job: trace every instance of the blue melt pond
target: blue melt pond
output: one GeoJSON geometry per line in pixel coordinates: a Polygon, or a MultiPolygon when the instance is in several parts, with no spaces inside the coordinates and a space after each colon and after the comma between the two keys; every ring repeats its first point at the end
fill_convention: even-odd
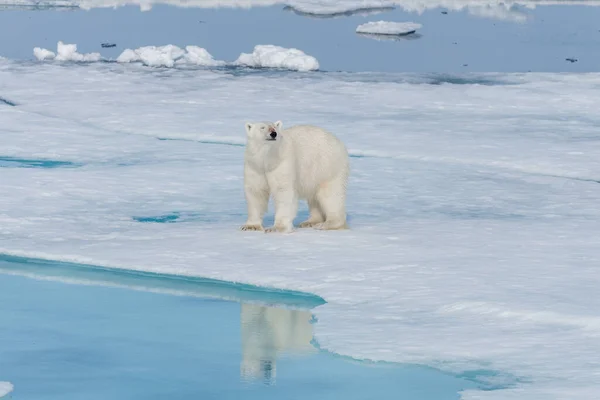
{"type": "Polygon", "coordinates": [[[166,223],[173,222],[177,221],[180,217],[179,213],[171,213],[173,214],[168,214],[156,216],[152,216],[144,217],[136,216],[132,217],[133,220],[138,222],[145,223],[166,223]]]}
{"type": "Polygon", "coordinates": [[[27,159],[12,157],[0,156],[0,168],[49,168],[72,167],[80,166],[76,163],[65,161],[50,160],[38,159],[27,159]]]}
{"type": "Polygon", "coordinates": [[[321,298],[308,294],[275,290],[225,282],[136,272],[12,257],[0,256],[0,377],[15,384],[13,398],[21,400],[190,399],[323,399],[458,399],[460,390],[476,387],[474,382],[424,367],[356,362],[321,351],[314,346],[313,333],[314,322],[310,309],[324,303],[321,298]]]}

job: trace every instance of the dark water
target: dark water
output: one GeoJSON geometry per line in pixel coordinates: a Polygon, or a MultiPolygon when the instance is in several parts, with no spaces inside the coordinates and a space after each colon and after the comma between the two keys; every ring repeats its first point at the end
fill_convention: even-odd
{"type": "Polygon", "coordinates": [[[441,8],[428,10],[421,15],[396,8],[374,15],[341,14],[336,18],[316,18],[294,12],[284,6],[258,7],[247,9],[218,8],[202,9],[159,5],[144,13],[136,6],[85,10],[69,9],[25,10],[11,9],[0,11],[0,35],[5,38],[0,45],[0,55],[10,58],[31,59],[33,48],[37,46],[55,51],[58,40],[78,44],[80,52],[97,52],[114,59],[126,48],[136,48],[141,46],[173,44],[183,47],[190,44],[204,47],[217,59],[233,61],[243,52],[251,52],[256,44],[270,44],[298,48],[318,59],[323,71],[417,72],[525,72],[529,71],[556,72],[597,71],[600,65],[600,24],[600,7],[563,5],[542,6],[532,9],[515,6],[505,15],[486,18],[481,10],[445,11],[441,8]],[[395,40],[377,40],[354,33],[359,24],[378,20],[418,22],[423,25],[418,34],[395,40]],[[102,43],[116,44],[114,48],[103,48],[102,43]]]}

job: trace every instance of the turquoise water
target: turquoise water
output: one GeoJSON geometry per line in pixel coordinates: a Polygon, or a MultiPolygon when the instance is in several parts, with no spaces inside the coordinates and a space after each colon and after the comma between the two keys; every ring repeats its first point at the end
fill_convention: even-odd
{"type": "Polygon", "coordinates": [[[11,398],[20,400],[74,399],[286,399],[457,399],[459,390],[476,386],[473,382],[424,367],[360,363],[317,350],[312,342],[314,321],[309,309],[324,302],[320,297],[216,281],[121,271],[3,256],[0,263],[0,377],[13,383],[16,388],[11,398]]]}
{"type": "Polygon", "coordinates": [[[38,159],[28,159],[13,157],[4,156],[0,156],[0,168],[50,168],[71,167],[75,167],[79,165],[71,162],[65,161],[50,160],[38,159]]]}

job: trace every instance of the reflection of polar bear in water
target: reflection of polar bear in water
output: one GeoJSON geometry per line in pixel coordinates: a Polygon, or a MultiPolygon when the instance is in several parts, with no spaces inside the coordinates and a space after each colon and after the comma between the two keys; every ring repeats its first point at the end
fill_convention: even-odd
{"type": "Polygon", "coordinates": [[[267,208],[269,197],[273,195],[275,206],[275,225],[265,231],[290,232],[293,228],[293,221],[296,216],[299,199],[306,199],[309,206],[310,218],[300,224],[300,228],[309,227],[326,230],[347,229],[345,207],[347,182],[349,173],[349,160],[348,153],[343,143],[331,133],[315,126],[303,125],[283,129],[281,121],[246,124],[247,142],[245,153],[244,178],[245,193],[248,209],[248,218],[242,230],[263,230],[262,221],[267,208]]]}
{"type": "Polygon", "coordinates": [[[272,383],[276,375],[276,361],[278,357],[285,354],[305,354],[317,351],[310,343],[313,336],[311,320],[311,315],[309,311],[286,309],[249,304],[241,304],[242,357],[240,374],[244,379],[263,377],[266,383],[272,383]]]}

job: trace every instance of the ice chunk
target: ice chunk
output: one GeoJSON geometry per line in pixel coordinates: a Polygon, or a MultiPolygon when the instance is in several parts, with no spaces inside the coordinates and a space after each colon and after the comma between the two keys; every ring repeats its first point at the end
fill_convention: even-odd
{"type": "Polygon", "coordinates": [[[186,46],[186,52],[183,58],[177,61],[177,63],[186,64],[206,66],[216,66],[225,65],[224,61],[215,60],[211,54],[205,49],[197,46],[186,46]]]}
{"type": "Polygon", "coordinates": [[[101,57],[100,53],[94,53],[82,54],[77,52],[77,44],[65,44],[60,40],[57,45],[57,55],[55,60],[60,61],[72,61],[89,62],[93,62],[100,61],[101,57]]]}
{"type": "Polygon", "coordinates": [[[11,392],[13,391],[14,387],[10,382],[1,382],[0,380],[0,398],[5,396],[11,392]]]}
{"type": "Polygon", "coordinates": [[[61,41],[57,42],[57,54],[51,51],[40,47],[35,47],[33,51],[35,57],[40,61],[50,60],[63,61],[90,62],[95,62],[100,61],[101,57],[100,53],[92,53],[82,54],[77,52],[77,44],[66,44],[61,41]]]}
{"type": "Polygon", "coordinates": [[[48,60],[52,60],[56,57],[55,53],[49,50],[38,47],[35,47],[33,51],[34,55],[35,56],[37,60],[42,61],[48,60]]]}
{"type": "Polygon", "coordinates": [[[422,25],[414,22],[399,22],[378,21],[374,22],[369,22],[358,26],[356,30],[357,33],[380,35],[406,35],[414,32],[422,27],[422,25]]]}
{"type": "Polygon", "coordinates": [[[119,56],[116,61],[120,63],[128,63],[132,62],[141,61],[139,56],[138,55],[135,50],[129,49],[125,49],[119,56]]]}
{"type": "Polygon", "coordinates": [[[145,65],[155,67],[173,67],[176,61],[183,57],[185,55],[185,51],[179,47],[171,44],[163,46],[149,46],[141,47],[135,50],[127,49],[117,58],[117,62],[125,63],[136,62],[141,62],[145,65]]]}
{"type": "Polygon", "coordinates": [[[285,48],[273,45],[256,45],[252,54],[242,53],[234,63],[236,65],[241,65],[260,68],[277,68],[301,71],[319,70],[319,64],[317,59],[304,53],[300,50],[293,48],[285,48]]]}
{"type": "Polygon", "coordinates": [[[148,46],[139,48],[134,50],[128,49],[123,51],[116,61],[122,63],[140,62],[147,66],[160,67],[172,67],[176,65],[190,65],[213,66],[226,65],[224,61],[215,60],[209,52],[205,49],[197,46],[189,45],[184,50],[174,45],[170,44],[165,46],[148,46]]]}
{"type": "Polygon", "coordinates": [[[284,11],[290,11],[298,15],[313,18],[336,18],[352,16],[356,15],[363,16],[393,11],[395,8],[392,6],[367,6],[357,5],[356,8],[352,8],[345,5],[339,5],[336,7],[313,7],[300,4],[296,6],[288,5],[284,7],[284,11]]]}

